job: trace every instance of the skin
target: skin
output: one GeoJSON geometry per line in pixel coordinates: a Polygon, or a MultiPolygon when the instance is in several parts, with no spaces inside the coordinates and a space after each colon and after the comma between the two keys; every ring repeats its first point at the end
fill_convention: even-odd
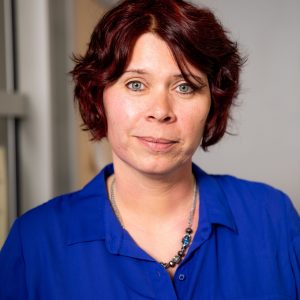
{"type": "MultiPolygon", "coordinates": [[[[199,81],[195,90],[185,81],[167,44],[157,36],[151,33],[147,33],[138,38],[134,48],[131,59],[124,73],[119,79],[104,90],[104,104],[108,125],[107,137],[112,149],[115,172],[115,197],[125,228],[142,248],[159,261],[169,261],[180,247],[180,242],[187,224],[187,217],[192,205],[194,180],[192,173],[192,157],[200,143],[211,103],[210,91],[207,76],[199,70],[188,63],[189,75],[196,76],[199,81]]],[[[197,208],[193,226],[196,231],[198,216],[197,208]]],[[[111,182],[111,177],[107,183],[109,191],[111,182]]],[[[175,268],[169,274],[174,274],[175,268]]]]}

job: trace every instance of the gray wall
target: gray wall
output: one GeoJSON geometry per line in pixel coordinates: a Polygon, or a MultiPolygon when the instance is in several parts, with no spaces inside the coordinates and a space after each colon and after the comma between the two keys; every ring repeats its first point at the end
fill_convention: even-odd
{"type": "Polygon", "coordinates": [[[74,189],[75,176],[74,165],[75,157],[74,126],[74,111],[72,95],[70,91],[71,83],[67,73],[71,68],[70,56],[72,52],[73,21],[72,0],[61,1],[57,0],[16,0],[17,30],[17,41],[18,49],[17,53],[19,92],[27,96],[28,102],[28,111],[20,126],[20,154],[21,208],[21,213],[48,200],[56,195],[68,192],[74,189]]]}
{"type": "MultiPolygon", "coordinates": [[[[228,173],[244,178],[268,183],[286,192],[292,199],[296,207],[300,210],[300,141],[299,137],[300,119],[300,0],[281,1],[275,0],[254,1],[222,0],[205,0],[200,3],[212,8],[225,26],[231,33],[234,39],[238,40],[244,53],[248,55],[248,61],[244,69],[242,77],[242,91],[238,100],[240,106],[234,109],[234,121],[230,127],[231,132],[236,133],[238,136],[226,136],[221,143],[211,148],[208,154],[198,151],[193,160],[207,171],[215,173],[228,173]]],[[[197,4],[201,1],[192,1],[197,4]]]]}
{"type": "Polygon", "coordinates": [[[6,73],[5,54],[5,37],[4,18],[4,1],[2,0],[0,0],[0,45],[0,89],[3,90],[6,88],[6,73]]]}

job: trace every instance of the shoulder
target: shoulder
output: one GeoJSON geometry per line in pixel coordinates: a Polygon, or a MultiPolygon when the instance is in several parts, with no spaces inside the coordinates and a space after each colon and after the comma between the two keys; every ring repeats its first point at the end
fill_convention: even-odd
{"type": "Polygon", "coordinates": [[[193,169],[196,176],[201,184],[210,186],[210,193],[213,193],[217,189],[222,191],[218,195],[221,197],[225,197],[231,206],[239,206],[244,205],[244,207],[260,208],[264,206],[271,206],[280,210],[285,207],[286,204],[290,202],[289,197],[283,192],[265,183],[248,180],[225,174],[211,174],[207,173],[194,164],[193,169]]]}
{"type": "Polygon", "coordinates": [[[46,202],[39,205],[29,210],[20,216],[21,217],[17,218],[23,222],[30,222],[34,220],[38,221],[42,219],[46,221],[50,218],[61,214],[65,214],[67,210],[67,207],[73,204],[70,202],[76,202],[76,199],[80,198],[80,191],[75,191],[77,192],[74,192],[58,196],[51,199],[46,202]]]}
{"type": "Polygon", "coordinates": [[[226,198],[237,221],[241,221],[243,224],[246,220],[249,224],[260,226],[271,226],[279,229],[280,225],[283,230],[287,230],[290,237],[300,236],[300,220],[299,215],[288,195],[284,193],[284,192],[265,183],[247,180],[228,175],[210,175],[218,182],[225,195],[226,198]]]}
{"type": "Polygon", "coordinates": [[[286,206],[292,204],[289,196],[282,191],[268,184],[260,182],[254,181],[238,178],[234,176],[228,175],[212,175],[218,181],[222,188],[228,199],[233,199],[230,201],[241,201],[247,203],[252,207],[266,208],[273,211],[273,213],[280,212],[286,209],[286,206]]]}
{"type": "Polygon", "coordinates": [[[70,215],[70,208],[77,202],[82,199],[81,192],[77,191],[72,193],[67,194],[56,197],[28,211],[19,217],[18,217],[14,224],[19,228],[19,233],[21,238],[25,240],[29,237],[31,241],[43,239],[43,237],[47,237],[52,236],[53,238],[57,238],[64,235],[65,231],[66,225],[69,221],[70,215]]]}
{"type": "Polygon", "coordinates": [[[81,190],[67,194],[59,196],[37,207],[30,210],[17,219],[16,223],[20,236],[25,244],[30,236],[30,245],[27,246],[31,249],[33,244],[37,245],[43,242],[47,245],[52,242],[53,244],[65,241],[68,242],[75,240],[87,238],[93,236],[102,236],[104,222],[103,218],[107,203],[106,179],[113,171],[112,164],[106,167],[87,184],[81,190]],[[94,229],[95,223],[98,226],[94,229]],[[95,233],[96,229],[99,230],[95,233]]]}
{"type": "Polygon", "coordinates": [[[80,190],[53,198],[47,202],[36,207],[30,210],[17,219],[21,226],[26,229],[28,227],[34,230],[42,230],[49,227],[58,225],[63,226],[67,223],[74,223],[85,215],[87,219],[96,212],[99,213],[99,209],[103,206],[103,200],[106,196],[106,189],[105,178],[113,172],[112,165],[108,165],[80,190]]]}
{"type": "MultiPolygon", "coordinates": [[[[208,191],[211,197],[215,196],[222,200],[223,206],[229,206],[232,216],[237,227],[249,233],[251,231],[256,233],[264,231],[267,232],[275,231],[276,234],[283,233],[290,236],[291,239],[300,235],[300,220],[299,215],[290,198],[284,192],[265,183],[238,178],[230,175],[223,175],[207,174],[195,165],[194,167],[196,174],[199,178],[204,178],[203,183],[207,183],[210,187],[208,191]]],[[[201,184],[200,186],[200,197],[201,195],[201,184]]]]}
{"type": "Polygon", "coordinates": [[[278,205],[280,206],[285,204],[285,202],[290,201],[288,196],[280,190],[270,185],[265,183],[238,178],[234,176],[230,175],[211,175],[219,183],[226,194],[230,195],[231,198],[247,199],[250,200],[255,201],[264,205],[278,205]]]}

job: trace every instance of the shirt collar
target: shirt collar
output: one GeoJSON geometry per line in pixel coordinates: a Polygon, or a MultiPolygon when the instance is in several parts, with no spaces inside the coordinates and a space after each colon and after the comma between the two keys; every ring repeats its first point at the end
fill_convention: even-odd
{"type": "Polygon", "coordinates": [[[106,237],[106,219],[108,218],[110,210],[108,206],[109,205],[106,187],[106,180],[113,172],[113,165],[108,165],[81,190],[70,195],[69,201],[66,201],[67,205],[67,243],[71,244],[96,240],[103,239],[106,237]]]}
{"type": "Polygon", "coordinates": [[[215,224],[224,226],[230,229],[235,232],[237,232],[237,229],[232,212],[229,206],[226,195],[223,190],[218,180],[218,176],[209,175],[193,163],[193,172],[196,178],[199,190],[200,196],[200,218],[199,222],[203,223],[207,222],[211,224],[215,224]]]}
{"type": "MultiPolygon", "coordinates": [[[[106,188],[106,180],[113,172],[113,165],[109,164],[99,174],[80,191],[70,194],[69,201],[65,201],[67,208],[67,242],[69,245],[77,243],[106,239],[106,243],[111,252],[117,253],[120,246],[124,238],[124,231],[117,219],[110,205],[106,188]]],[[[198,167],[193,164],[193,172],[196,178],[200,194],[200,217],[199,224],[205,222],[222,225],[234,231],[237,231],[233,216],[225,195],[220,185],[215,177],[207,174],[198,167]]]]}

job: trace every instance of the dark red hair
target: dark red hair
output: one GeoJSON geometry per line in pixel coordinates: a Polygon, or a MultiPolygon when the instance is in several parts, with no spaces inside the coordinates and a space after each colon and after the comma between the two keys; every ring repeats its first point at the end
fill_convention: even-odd
{"type": "MultiPolygon", "coordinates": [[[[96,26],[92,34],[90,43],[86,55],[79,57],[75,57],[75,66],[72,73],[75,83],[75,98],[78,102],[85,129],[90,131],[93,139],[99,140],[107,135],[107,123],[103,103],[103,91],[106,85],[112,83],[122,75],[129,60],[136,41],[141,35],[147,32],[154,32],[168,44],[181,71],[184,75],[188,69],[185,62],[188,62],[207,75],[210,87],[212,102],[205,129],[201,146],[205,150],[209,146],[218,142],[225,133],[230,113],[230,109],[237,95],[239,87],[239,75],[243,60],[240,56],[236,44],[229,39],[224,29],[210,10],[196,7],[184,1],[178,0],[127,0],[122,2],[116,7],[106,13],[96,26]]],[[[193,84],[187,77],[188,83],[193,84]]]]}

